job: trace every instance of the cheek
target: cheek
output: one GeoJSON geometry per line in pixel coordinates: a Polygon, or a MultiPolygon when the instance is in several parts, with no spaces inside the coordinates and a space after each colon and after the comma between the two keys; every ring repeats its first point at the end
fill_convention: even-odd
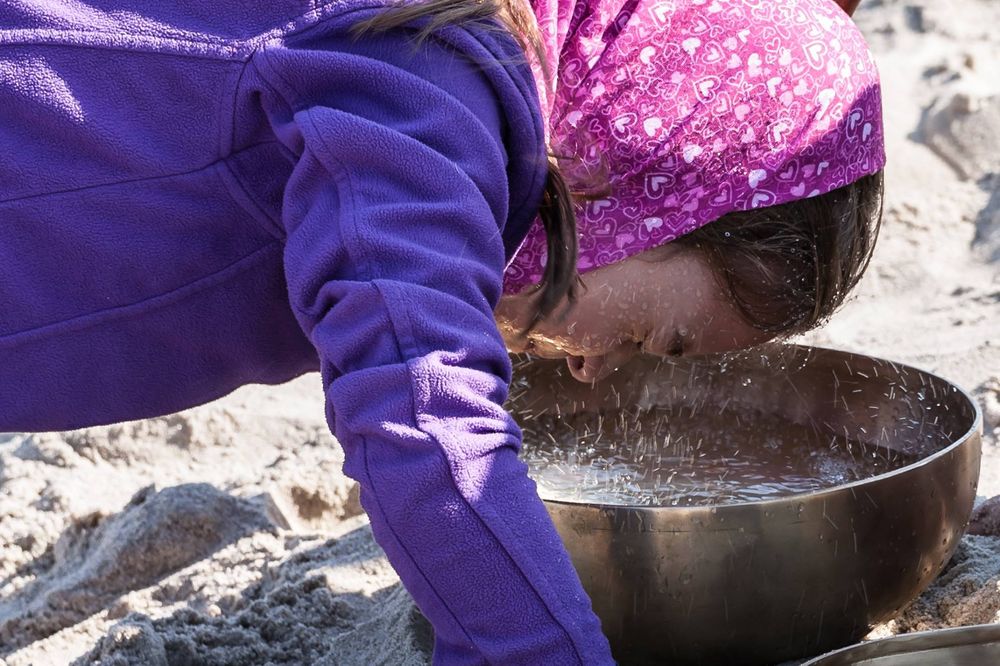
{"type": "Polygon", "coordinates": [[[635,292],[625,294],[613,293],[610,298],[594,298],[581,302],[579,308],[573,313],[578,323],[577,327],[579,332],[576,337],[582,341],[582,336],[589,336],[593,344],[606,345],[618,342],[624,338],[631,338],[636,332],[638,323],[646,314],[648,307],[637,299],[635,292]]]}
{"type": "Polygon", "coordinates": [[[726,311],[715,316],[705,324],[698,339],[692,339],[694,350],[698,353],[716,353],[743,350],[763,343],[773,339],[773,335],[752,327],[734,312],[726,311]]]}
{"type": "Polygon", "coordinates": [[[575,355],[594,355],[604,353],[623,339],[632,336],[627,313],[616,314],[605,308],[593,308],[587,303],[580,303],[563,318],[543,322],[533,330],[530,336],[534,341],[553,346],[575,355]]]}

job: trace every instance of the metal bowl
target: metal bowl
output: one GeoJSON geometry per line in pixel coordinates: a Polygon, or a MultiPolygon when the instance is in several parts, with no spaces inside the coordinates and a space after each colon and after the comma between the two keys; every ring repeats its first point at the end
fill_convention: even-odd
{"type": "Polygon", "coordinates": [[[922,456],[916,463],[885,474],[819,491],[772,500],[698,507],[646,507],[545,501],[619,661],[626,664],[767,664],[814,655],[861,640],[871,626],[895,614],[934,579],[951,556],[966,526],[976,493],[980,465],[981,417],[975,402],[961,389],[930,373],[885,360],[833,350],[793,346],[778,353],[745,354],[738,358],[657,359],[642,356],[594,387],[573,381],[559,362],[533,361],[519,366],[509,406],[521,422],[539,413],[612,412],[623,404],[644,407],[681,404],[702,410],[741,408],[766,411],[798,424],[810,424],[861,442],[879,443],[922,456]]]}
{"type": "Polygon", "coordinates": [[[981,666],[1000,663],[1000,625],[979,625],[966,627],[913,633],[875,641],[842,649],[807,662],[803,666],[950,666],[981,666]]]}

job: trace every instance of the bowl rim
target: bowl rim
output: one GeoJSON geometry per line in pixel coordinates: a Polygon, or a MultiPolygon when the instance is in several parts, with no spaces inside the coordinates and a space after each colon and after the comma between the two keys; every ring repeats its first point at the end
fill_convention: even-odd
{"type": "Polygon", "coordinates": [[[865,660],[901,655],[912,654],[923,651],[941,648],[951,648],[983,644],[1000,643],[1000,624],[978,624],[906,633],[843,647],[823,654],[804,662],[801,666],[823,666],[828,663],[837,664],[836,658],[844,656],[851,658],[853,653],[858,653],[858,657],[865,660]],[[878,653],[883,647],[888,650],[878,653]]]}
{"type": "Polygon", "coordinates": [[[606,511],[619,509],[631,511],[646,510],[653,511],[664,510],[705,511],[709,513],[748,507],[771,507],[793,501],[805,501],[853,490],[872,483],[903,475],[932,464],[966,444],[975,435],[981,434],[983,417],[979,404],[969,392],[954,382],[936,373],[914,365],[848,350],[809,345],[790,344],[786,346],[804,350],[807,354],[817,350],[873,359],[930,376],[947,384],[960,394],[973,408],[973,419],[969,429],[949,445],[908,465],[873,476],[838,485],[802,493],[791,494],[764,500],[753,500],[690,506],[673,506],[584,502],[559,499],[547,499],[539,495],[543,502],[548,505],[580,508],[588,507],[606,511]]]}

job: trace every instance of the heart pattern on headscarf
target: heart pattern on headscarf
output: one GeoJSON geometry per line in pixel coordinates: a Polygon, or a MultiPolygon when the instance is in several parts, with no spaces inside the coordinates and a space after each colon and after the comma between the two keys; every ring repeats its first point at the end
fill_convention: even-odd
{"type": "MultiPolygon", "coordinates": [[[[678,237],[734,211],[775,205],[833,190],[883,168],[885,161],[880,87],[876,68],[863,38],[848,16],[831,0],[531,0],[555,79],[543,82],[541,67],[534,67],[550,147],[555,154],[579,156],[578,163],[564,171],[572,185],[580,174],[603,173],[612,192],[606,198],[577,204],[581,272],[608,265],[678,237]]],[[[537,220],[505,273],[505,292],[517,292],[540,279],[546,259],[544,231],[537,220]]]]}

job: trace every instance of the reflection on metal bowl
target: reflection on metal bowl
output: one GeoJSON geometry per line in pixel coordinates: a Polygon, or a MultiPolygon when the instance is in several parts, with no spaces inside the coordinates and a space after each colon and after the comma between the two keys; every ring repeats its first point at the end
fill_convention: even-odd
{"type": "Polygon", "coordinates": [[[608,416],[627,406],[646,408],[683,405],[710,421],[724,409],[764,413],[850,440],[894,449],[917,460],[901,468],[830,488],[763,501],[736,502],[709,506],[642,506],[545,500],[617,657],[623,664],[767,664],[813,655],[858,641],[872,626],[896,613],[932,581],[952,554],[966,526],[975,495],[979,472],[981,415],[967,393],[933,374],[874,357],[793,345],[778,353],[750,353],[738,357],[665,360],[641,356],[596,387],[577,383],[554,361],[533,361],[519,366],[509,406],[521,423],[545,414],[608,416]]]}
{"type": "Polygon", "coordinates": [[[979,625],[958,628],[912,633],[844,648],[805,663],[803,666],[986,666],[992,664],[1000,664],[1000,625],[979,625]]]}

